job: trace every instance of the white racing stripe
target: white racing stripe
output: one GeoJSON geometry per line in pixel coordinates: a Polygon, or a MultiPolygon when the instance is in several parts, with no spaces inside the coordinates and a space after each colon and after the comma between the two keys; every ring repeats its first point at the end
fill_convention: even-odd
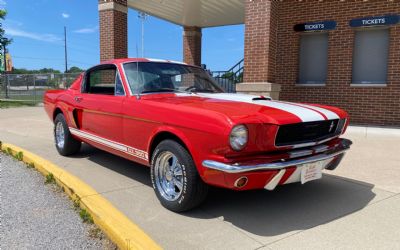
{"type": "Polygon", "coordinates": [[[75,135],[82,138],[90,140],[108,147],[125,153],[147,161],[148,159],[148,153],[142,150],[137,149],[123,144],[106,139],[87,132],[82,131],[71,127],[69,127],[71,134],[75,135]]]}
{"type": "Polygon", "coordinates": [[[318,110],[312,106],[309,106],[313,109],[299,105],[294,105],[286,102],[282,102],[269,100],[253,100],[253,98],[261,97],[259,96],[243,94],[219,93],[214,94],[204,93],[197,93],[197,95],[202,97],[223,100],[231,101],[242,102],[274,108],[288,112],[300,118],[304,122],[316,121],[325,120],[325,119],[320,113],[313,110],[312,109],[318,110]]]}
{"type": "MultiPolygon", "coordinates": [[[[312,109],[316,110],[320,112],[326,116],[328,120],[339,119],[340,117],[335,113],[331,111],[324,108],[314,106],[300,103],[297,103],[295,104],[303,107],[312,109]]],[[[281,102],[284,103],[288,103],[286,102],[281,102]]]]}

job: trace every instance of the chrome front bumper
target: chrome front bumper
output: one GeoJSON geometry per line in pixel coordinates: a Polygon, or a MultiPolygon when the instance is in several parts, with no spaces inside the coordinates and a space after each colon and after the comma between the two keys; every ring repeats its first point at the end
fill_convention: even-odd
{"type": "MultiPolygon", "coordinates": [[[[279,170],[290,167],[310,163],[326,160],[330,159],[345,153],[350,147],[352,143],[349,139],[341,139],[336,145],[329,147],[325,152],[305,157],[293,159],[282,159],[281,161],[269,163],[252,165],[228,164],[211,160],[204,160],[202,163],[203,166],[207,168],[217,170],[228,173],[240,173],[253,171],[268,170],[279,170]]],[[[314,149],[302,150],[311,152],[310,154],[315,151],[314,149]]]]}

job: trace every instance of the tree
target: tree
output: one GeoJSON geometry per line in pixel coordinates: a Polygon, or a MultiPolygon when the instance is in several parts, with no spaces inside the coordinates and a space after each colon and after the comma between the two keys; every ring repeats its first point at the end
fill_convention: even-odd
{"type": "Polygon", "coordinates": [[[224,73],[221,77],[222,78],[232,79],[234,77],[234,73],[232,72],[228,72],[224,73]]]}
{"type": "MultiPolygon", "coordinates": [[[[5,33],[5,31],[3,27],[3,23],[0,23],[0,43],[2,44],[3,48],[11,43],[12,41],[11,39],[4,37],[5,33]]],[[[0,10],[0,20],[5,20],[6,14],[7,16],[7,11],[5,10],[0,10]]]]}
{"type": "Polygon", "coordinates": [[[19,68],[13,68],[12,72],[10,73],[15,74],[47,74],[51,73],[58,74],[62,73],[58,70],[57,70],[50,68],[44,68],[37,70],[30,70],[23,68],[17,69],[19,68]]]}
{"type": "Polygon", "coordinates": [[[78,67],[75,66],[71,67],[69,70],[68,69],[66,73],[80,73],[84,71],[84,70],[78,67]]]}

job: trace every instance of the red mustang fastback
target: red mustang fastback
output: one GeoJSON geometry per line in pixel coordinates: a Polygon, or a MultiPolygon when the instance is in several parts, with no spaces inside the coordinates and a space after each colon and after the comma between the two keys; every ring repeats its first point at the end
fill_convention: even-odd
{"type": "Polygon", "coordinates": [[[238,190],[261,189],[273,190],[276,186],[296,182],[305,183],[322,177],[322,169],[335,170],[352,141],[338,137],[345,131],[349,121],[347,113],[339,108],[326,106],[275,101],[268,97],[240,94],[225,93],[207,72],[199,67],[171,61],[147,59],[119,59],[106,62],[89,69],[76,80],[68,90],[48,90],[44,97],[45,108],[54,125],[55,144],[59,153],[64,156],[73,154],[79,151],[82,142],[150,167],[153,187],[158,198],[163,206],[177,212],[188,210],[200,204],[206,197],[209,185],[238,190]]]}

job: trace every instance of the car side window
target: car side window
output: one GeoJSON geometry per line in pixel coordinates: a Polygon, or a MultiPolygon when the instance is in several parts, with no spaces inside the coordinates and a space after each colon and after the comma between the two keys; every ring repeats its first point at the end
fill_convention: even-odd
{"type": "Polygon", "coordinates": [[[84,92],[92,94],[113,95],[120,96],[125,94],[122,82],[115,66],[113,65],[108,66],[110,67],[104,66],[89,71],[86,76],[85,83],[84,92]]]}
{"type": "Polygon", "coordinates": [[[115,91],[115,96],[124,96],[125,94],[125,93],[121,79],[118,73],[116,74],[115,91]]]}

